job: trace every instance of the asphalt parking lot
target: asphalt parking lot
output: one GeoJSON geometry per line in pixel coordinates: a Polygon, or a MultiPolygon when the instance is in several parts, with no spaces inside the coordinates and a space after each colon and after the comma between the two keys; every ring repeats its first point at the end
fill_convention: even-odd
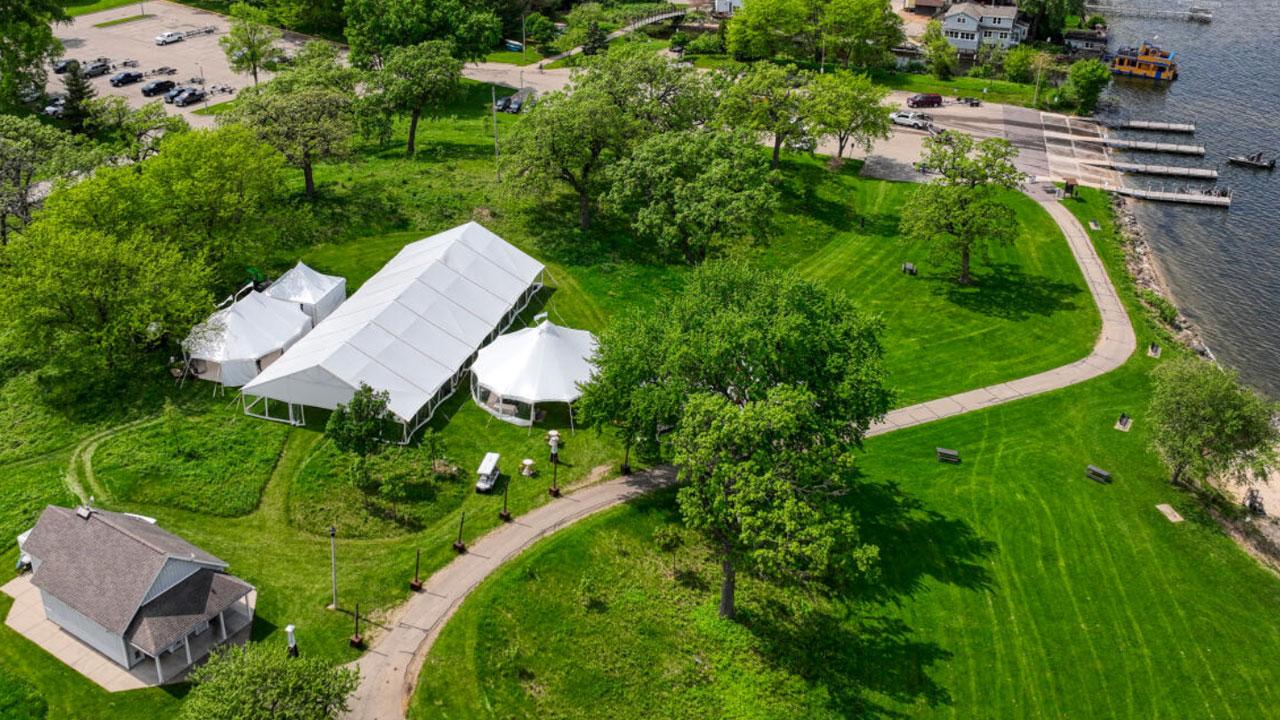
{"type": "MultiPolygon", "coordinates": [[[[193,127],[209,127],[215,122],[212,116],[194,114],[199,109],[232,99],[239,90],[252,84],[252,77],[233,73],[218,41],[229,29],[229,21],[222,15],[160,0],[147,1],[78,17],[68,24],[55,26],[55,33],[65,46],[64,57],[85,61],[100,57],[108,58],[113,67],[111,72],[91,80],[99,96],[121,95],[135,108],[157,99],[141,96],[141,86],[154,79],[170,79],[181,85],[202,84],[207,91],[215,87],[229,87],[233,92],[211,92],[205,101],[183,108],[166,105],[168,112],[184,115],[193,127]],[[167,31],[186,32],[213,27],[212,33],[197,35],[169,45],[157,46],[153,38],[167,31]],[[109,80],[112,75],[125,69],[143,72],[144,81],[117,88],[111,86],[109,80]],[[149,17],[102,27],[96,25],[141,14],[149,17]],[[177,70],[173,75],[152,75],[156,69],[167,66],[177,70]],[[137,61],[137,67],[124,67],[124,61],[137,61]]],[[[280,46],[292,55],[308,38],[287,33],[280,46]]],[[[47,89],[50,94],[63,93],[62,76],[50,72],[47,89]]],[[[271,73],[260,73],[260,80],[266,80],[271,73]]]]}

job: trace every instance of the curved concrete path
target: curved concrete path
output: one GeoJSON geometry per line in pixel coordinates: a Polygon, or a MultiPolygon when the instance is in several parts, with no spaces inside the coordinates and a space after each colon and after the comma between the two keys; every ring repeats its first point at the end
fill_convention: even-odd
{"type": "MultiPolygon", "coordinates": [[[[370,650],[354,664],[360,671],[360,684],[350,701],[349,720],[403,720],[425,657],[442,627],[473,588],[509,559],[543,537],[582,518],[675,482],[674,468],[666,467],[589,487],[546,504],[480,538],[462,555],[427,580],[423,591],[394,611],[389,631],[382,635],[370,650]]],[[[1117,292],[1083,227],[1067,209],[1037,188],[1027,192],[1047,210],[1062,231],[1079,266],[1102,319],[1102,330],[1091,353],[1081,360],[1031,376],[895,410],[869,430],[872,436],[1005,403],[1083,382],[1120,367],[1136,349],[1136,335],[1117,292]]]]}

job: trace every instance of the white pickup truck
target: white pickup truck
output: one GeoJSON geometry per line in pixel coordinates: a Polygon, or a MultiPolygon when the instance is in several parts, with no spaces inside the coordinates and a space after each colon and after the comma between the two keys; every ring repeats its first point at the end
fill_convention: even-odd
{"type": "Polygon", "coordinates": [[[476,492],[487,492],[493,488],[499,476],[499,471],[498,464],[500,457],[499,453],[489,452],[484,457],[477,471],[478,478],[476,484],[476,492]]]}

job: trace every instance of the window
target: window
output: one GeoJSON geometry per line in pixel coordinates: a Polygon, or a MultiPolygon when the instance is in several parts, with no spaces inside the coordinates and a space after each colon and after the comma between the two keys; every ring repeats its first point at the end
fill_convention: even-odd
{"type": "Polygon", "coordinates": [[[983,31],[983,37],[986,38],[991,38],[993,34],[992,31],[983,31]]]}
{"type": "Polygon", "coordinates": [[[998,36],[1002,39],[1007,39],[1009,34],[1006,32],[1000,32],[998,36]]]}

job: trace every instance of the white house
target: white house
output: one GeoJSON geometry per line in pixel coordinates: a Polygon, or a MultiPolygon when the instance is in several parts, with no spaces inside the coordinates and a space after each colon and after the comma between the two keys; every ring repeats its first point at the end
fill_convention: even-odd
{"type": "Polygon", "coordinates": [[[732,16],[736,10],[743,6],[743,0],[713,0],[713,13],[717,15],[732,16]]]}
{"type": "Polygon", "coordinates": [[[1072,29],[1065,31],[1063,40],[1065,45],[1070,49],[1076,52],[1086,54],[1102,54],[1107,51],[1108,43],[1108,35],[1105,27],[1095,29],[1072,29]]]}
{"type": "Polygon", "coordinates": [[[952,5],[947,11],[942,21],[943,31],[948,41],[962,53],[975,54],[981,45],[993,44],[1003,48],[1008,48],[1020,43],[1026,38],[1029,26],[1018,17],[1018,9],[1014,6],[990,6],[969,2],[952,5]]]}
{"type": "Polygon", "coordinates": [[[18,537],[22,558],[32,566],[32,583],[40,592],[46,618],[126,670],[145,660],[153,661],[160,683],[165,679],[162,663],[172,668],[171,654],[181,659],[177,664],[183,669],[252,623],[251,585],[225,572],[228,564],[141,517],[85,507],[75,509],[47,506],[32,529],[18,537]]]}

